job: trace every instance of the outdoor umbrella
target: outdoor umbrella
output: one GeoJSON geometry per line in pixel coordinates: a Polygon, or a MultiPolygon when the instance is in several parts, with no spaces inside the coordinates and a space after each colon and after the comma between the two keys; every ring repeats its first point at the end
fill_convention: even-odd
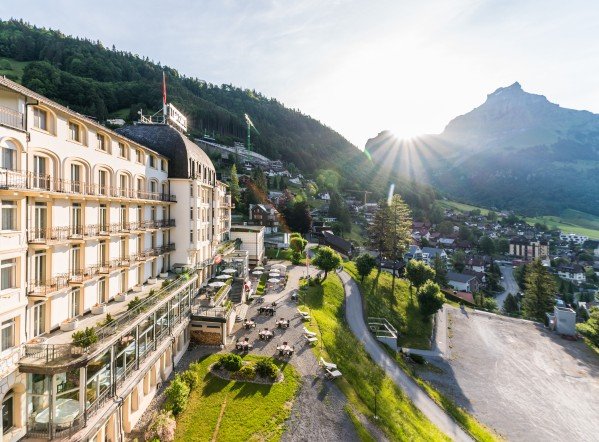
{"type": "Polygon", "coordinates": [[[259,270],[255,270],[257,271],[253,271],[252,274],[258,276],[263,274],[263,272],[259,270]]]}
{"type": "Polygon", "coordinates": [[[273,277],[278,277],[281,275],[277,272],[272,272],[268,274],[270,275],[268,276],[273,277]]]}
{"type": "Polygon", "coordinates": [[[280,280],[277,278],[270,278],[268,281],[268,282],[273,283],[278,283],[280,280]]]}
{"type": "Polygon", "coordinates": [[[227,268],[223,270],[222,273],[228,274],[232,274],[236,272],[236,269],[232,268],[227,268]]]}
{"type": "Polygon", "coordinates": [[[221,274],[216,277],[216,279],[220,279],[225,280],[231,278],[231,276],[226,274],[221,274]]]}
{"type": "Polygon", "coordinates": [[[225,283],[220,281],[217,281],[213,282],[208,284],[208,286],[216,288],[221,287],[225,285],[225,283]]]}

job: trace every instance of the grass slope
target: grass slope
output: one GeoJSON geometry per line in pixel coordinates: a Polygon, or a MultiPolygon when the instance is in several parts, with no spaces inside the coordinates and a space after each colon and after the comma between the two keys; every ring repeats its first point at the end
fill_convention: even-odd
{"type": "Polygon", "coordinates": [[[391,293],[392,275],[382,271],[377,279],[377,269],[361,282],[354,263],[348,262],[343,265],[349,274],[357,281],[363,296],[367,317],[382,317],[387,319],[399,332],[398,344],[402,347],[424,349],[430,349],[430,338],[432,334],[432,320],[423,316],[420,311],[417,298],[414,289],[412,302],[410,298],[409,283],[402,279],[396,278],[394,295],[391,293]]]}
{"type": "MultiPolygon", "coordinates": [[[[274,361],[283,371],[285,378],[283,382],[272,385],[266,385],[224,380],[213,376],[208,372],[209,366],[217,360],[220,355],[212,355],[201,361],[201,384],[191,393],[186,410],[177,418],[176,441],[210,441],[214,439],[219,441],[274,441],[279,440],[284,430],[284,423],[290,414],[292,401],[299,387],[299,376],[292,366],[274,361]],[[214,433],[218,422],[218,434],[214,433]]],[[[246,360],[257,359],[251,356],[245,356],[246,360]]]]}
{"type": "Polygon", "coordinates": [[[22,77],[25,66],[30,62],[25,62],[17,61],[12,59],[0,57],[0,75],[4,75],[8,77],[14,81],[20,81],[22,77]]]}
{"type": "MultiPolygon", "coordinates": [[[[335,381],[347,397],[351,405],[363,414],[371,418],[374,414],[375,392],[377,390],[377,413],[379,418],[376,422],[391,440],[431,441],[448,440],[412,403],[384,372],[380,367],[373,362],[361,344],[355,337],[343,321],[344,291],[341,281],[336,274],[330,273],[322,285],[306,287],[306,295],[302,297],[316,323],[311,328],[317,328],[320,336],[320,348],[315,350],[326,359],[338,365],[343,377],[335,381]]],[[[361,428],[359,433],[362,440],[370,440],[361,428]]]]}

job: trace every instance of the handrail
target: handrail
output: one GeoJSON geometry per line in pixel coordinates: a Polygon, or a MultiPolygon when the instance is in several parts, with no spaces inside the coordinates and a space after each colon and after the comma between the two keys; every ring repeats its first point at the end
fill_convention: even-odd
{"type": "Polygon", "coordinates": [[[19,129],[24,129],[24,114],[21,112],[2,106],[0,106],[0,124],[8,126],[19,129]]]}
{"type": "Polygon", "coordinates": [[[0,188],[34,189],[40,191],[46,191],[73,194],[113,197],[120,197],[167,202],[176,202],[176,196],[164,193],[109,186],[102,186],[97,184],[93,184],[83,181],[58,178],[45,174],[37,174],[30,172],[4,169],[0,171],[0,188]]]}

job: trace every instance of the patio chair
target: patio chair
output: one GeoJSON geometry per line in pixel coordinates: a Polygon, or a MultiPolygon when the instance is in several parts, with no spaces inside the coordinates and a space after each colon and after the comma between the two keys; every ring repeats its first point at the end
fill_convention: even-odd
{"type": "Polygon", "coordinates": [[[317,336],[317,333],[309,331],[306,327],[303,327],[304,334],[308,336],[315,337],[317,336]]]}
{"type": "Polygon", "coordinates": [[[338,378],[342,376],[342,373],[338,370],[332,370],[326,369],[325,373],[325,377],[332,380],[338,378]]]}
{"type": "Polygon", "coordinates": [[[318,342],[318,338],[312,336],[304,335],[304,337],[309,344],[316,344],[314,343],[318,342]]]}
{"type": "Polygon", "coordinates": [[[325,369],[326,370],[335,370],[337,369],[337,365],[333,363],[327,362],[321,357],[320,356],[319,362],[325,369]]]}

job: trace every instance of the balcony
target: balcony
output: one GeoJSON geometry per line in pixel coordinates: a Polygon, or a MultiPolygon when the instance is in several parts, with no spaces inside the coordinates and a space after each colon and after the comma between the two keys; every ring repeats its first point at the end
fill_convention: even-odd
{"type": "Polygon", "coordinates": [[[67,241],[70,237],[70,231],[71,229],[67,226],[63,226],[61,227],[43,228],[39,228],[29,229],[27,232],[27,238],[29,243],[34,244],[48,244],[58,242],[67,241]]]}
{"type": "Polygon", "coordinates": [[[24,130],[24,117],[23,113],[17,111],[0,105],[0,125],[6,126],[20,130],[24,130]]]}
{"type": "Polygon", "coordinates": [[[67,180],[53,177],[50,175],[41,175],[23,171],[9,170],[0,170],[0,188],[9,189],[18,189],[50,192],[73,195],[86,195],[98,197],[131,199],[156,201],[163,202],[176,202],[176,196],[172,195],[155,192],[149,192],[117,187],[105,186],[101,186],[80,181],[67,180]]]}
{"type": "Polygon", "coordinates": [[[68,279],[69,284],[74,285],[81,285],[85,282],[93,278],[98,272],[98,266],[91,266],[83,269],[77,269],[70,272],[68,279]]]}
{"type": "Polygon", "coordinates": [[[43,280],[32,280],[29,284],[28,294],[36,296],[47,296],[68,287],[68,274],[61,274],[49,279],[43,280]]]}

